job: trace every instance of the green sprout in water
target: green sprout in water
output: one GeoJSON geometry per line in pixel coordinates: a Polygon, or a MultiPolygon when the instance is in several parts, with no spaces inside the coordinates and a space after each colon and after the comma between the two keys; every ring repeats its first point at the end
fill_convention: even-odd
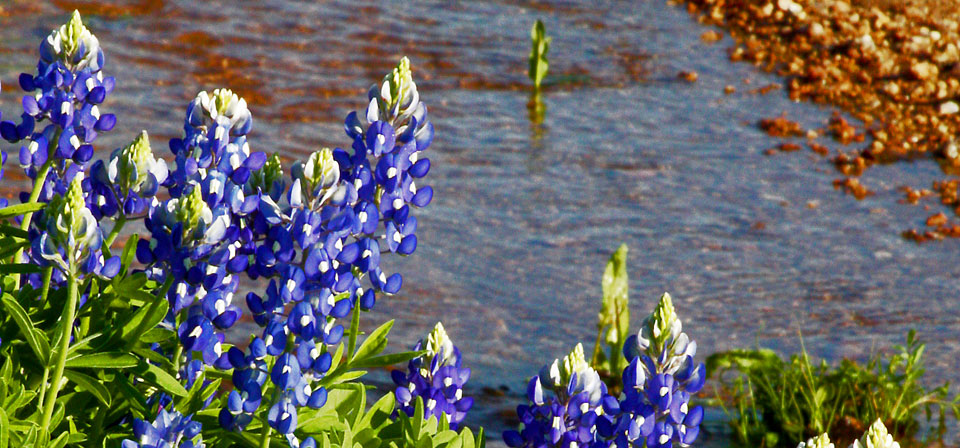
{"type": "Polygon", "coordinates": [[[546,36],[545,27],[542,21],[537,20],[531,30],[531,34],[532,46],[529,58],[529,66],[528,75],[533,82],[535,90],[539,90],[543,80],[546,76],[548,71],[548,65],[547,55],[552,37],[546,36]]]}

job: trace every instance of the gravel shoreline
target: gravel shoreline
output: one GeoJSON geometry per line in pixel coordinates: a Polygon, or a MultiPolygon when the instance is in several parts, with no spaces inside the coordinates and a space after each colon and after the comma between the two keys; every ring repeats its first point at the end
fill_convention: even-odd
{"type": "MultiPolygon", "coordinates": [[[[683,0],[689,12],[698,16],[701,23],[723,27],[731,34],[737,44],[728,52],[731,60],[748,62],[786,78],[784,83],[789,97],[794,100],[806,100],[832,105],[861,121],[863,130],[835,115],[825,131],[843,145],[860,142],[858,149],[840,152],[833,157],[834,165],[847,178],[836,181],[834,185],[861,185],[857,178],[872,165],[926,158],[936,159],[947,176],[960,173],[960,10],[955,2],[940,0],[921,1],[917,0],[783,0],[761,1],[737,0],[683,0]]],[[[959,184],[954,177],[934,180],[929,188],[904,188],[906,202],[915,203],[927,196],[937,196],[943,205],[960,215],[959,184]]],[[[939,218],[926,220],[927,229],[905,231],[904,236],[919,242],[951,236],[960,238],[960,222],[939,218]]]]}

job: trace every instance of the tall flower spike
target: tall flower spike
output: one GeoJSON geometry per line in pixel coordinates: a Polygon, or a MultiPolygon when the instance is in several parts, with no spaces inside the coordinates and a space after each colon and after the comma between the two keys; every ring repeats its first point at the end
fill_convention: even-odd
{"type": "Polygon", "coordinates": [[[410,415],[414,414],[414,402],[416,397],[423,397],[425,408],[425,419],[433,416],[439,418],[444,414],[448,416],[451,428],[456,429],[463,420],[473,404],[473,397],[463,397],[463,388],[470,375],[470,369],[461,367],[460,353],[446,334],[442,324],[438,322],[425,341],[420,340],[413,350],[424,349],[427,353],[423,356],[409,361],[407,374],[397,370],[392,372],[392,378],[397,387],[395,392],[398,410],[410,415]]]}
{"type": "Polygon", "coordinates": [[[852,448],[900,448],[899,443],[894,440],[892,435],[888,433],[887,429],[881,420],[877,419],[864,434],[860,440],[856,440],[849,446],[852,448]]]}
{"type": "Polygon", "coordinates": [[[801,441],[797,448],[835,448],[834,444],[831,442],[827,433],[824,433],[820,435],[809,439],[805,443],[801,441]]]}
{"type": "Polygon", "coordinates": [[[55,197],[51,202],[45,214],[45,229],[35,241],[35,251],[44,259],[56,265],[65,273],[77,274],[92,254],[99,250],[102,236],[96,220],[86,205],[82,184],[83,174],[79,173],[74,176],[65,195],[55,197]]]}

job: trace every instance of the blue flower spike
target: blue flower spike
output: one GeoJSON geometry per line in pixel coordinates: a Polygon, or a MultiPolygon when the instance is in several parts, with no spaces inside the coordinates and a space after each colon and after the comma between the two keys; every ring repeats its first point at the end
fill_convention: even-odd
{"type": "Polygon", "coordinates": [[[422,397],[425,407],[425,418],[435,417],[439,420],[442,415],[447,415],[451,429],[457,429],[473,405],[473,397],[463,397],[463,388],[470,376],[470,369],[462,367],[462,358],[459,350],[449,338],[442,324],[438,322],[425,341],[421,340],[414,346],[414,351],[425,350],[425,354],[410,361],[406,373],[398,370],[392,371],[392,378],[397,387],[395,393],[398,409],[410,416],[414,415],[414,406],[416,397],[422,397]]]}

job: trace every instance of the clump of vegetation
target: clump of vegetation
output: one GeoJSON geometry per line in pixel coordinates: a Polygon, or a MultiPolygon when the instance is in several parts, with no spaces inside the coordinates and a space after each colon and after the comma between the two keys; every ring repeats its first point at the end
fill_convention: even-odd
{"type": "Polygon", "coordinates": [[[707,359],[707,376],[711,379],[728,414],[737,441],[747,446],[763,447],[788,446],[814,435],[827,433],[842,446],[853,441],[873,421],[880,420],[899,438],[906,440],[920,436],[920,416],[921,411],[929,423],[936,415],[935,431],[925,435],[926,439],[941,438],[946,430],[946,412],[951,410],[955,417],[960,417],[960,397],[949,398],[949,383],[928,391],[921,383],[925,371],[922,359],[925,345],[919,342],[914,331],[909,332],[905,346],[897,346],[895,354],[887,359],[876,352],[864,366],[846,358],[833,367],[823,360],[816,364],[804,350],[785,360],[770,349],[736,350],[714,354],[707,359]]]}
{"type": "Polygon", "coordinates": [[[547,55],[552,37],[546,36],[545,27],[541,20],[537,20],[531,30],[531,36],[532,46],[529,58],[529,64],[528,75],[533,82],[535,90],[539,90],[542,82],[546,76],[548,71],[548,64],[547,55]]]}
{"type": "Polygon", "coordinates": [[[624,342],[629,335],[630,319],[628,301],[629,290],[626,263],[628,248],[626,244],[622,244],[610,258],[607,263],[601,280],[602,300],[601,310],[598,316],[598,331],[591,360],[591,366],[598,371],[609,387],[614,391],[618,390],[619,378],[623,369],[627,367],[629,361],[622,355],[624,342]]]}

